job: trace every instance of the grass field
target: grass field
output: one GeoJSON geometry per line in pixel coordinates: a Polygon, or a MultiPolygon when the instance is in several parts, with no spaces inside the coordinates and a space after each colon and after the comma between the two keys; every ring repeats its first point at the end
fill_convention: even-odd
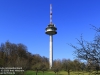
{"type": "MultiPolygon", "coordinates": [[[[82,72],[70,72],[70,75],[89,75],[89,73],[85,72],[84,73],[82,72]]],[[[35,71],[27,71],[23,74],[28,75],[36,75],[36,73],[35,71]]],[[[56,74],[52,71],[46,71],[45,70],[44,75],[58,75],[56,74]]],[[[61,71],[57,74],[60,75],[67,75],[69,74],[65,71],[61,71]]],[[[37,75],[43,75],[43,73],[44,72],[40,71],[37,73],[37,75]]],[[[96,72],[93,73],[90,73],[90,75],[96,75],[94,73],[96,72]]],[[[99,73],[98,75],[100,75],[99,73]]]]}

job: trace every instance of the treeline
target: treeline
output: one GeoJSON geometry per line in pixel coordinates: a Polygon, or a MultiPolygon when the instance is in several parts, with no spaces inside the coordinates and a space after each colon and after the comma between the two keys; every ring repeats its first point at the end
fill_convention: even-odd
{"type": "Polygon", "coordinates": [[[33,54],[29,52],[28,51],[26,46],[20,43],[21,44],[17,44],[11,43],[8,41],[6,42],[1,44],[0,49],[0,67],[21,67],[25,70],[36,70],[34,69],[38,68],[39,64],[41,64],[41,66],[45,66],[47,69],[49,64],[48,63],[48,58],[44,57],[45,56],[42,57],[38,54],[33,54]]]}
{"type": "MultiPolygon", "coordinates": [[[[49,70],[49,60],[48,58],[44,56],[40,56],[39,54],[33,54],[29,52],[28,51],[26,46],[20,43],[21,44],[17,44],[11,43],[8,41],[6,42],[1,44],[0,49],[0,67],[21,67],[25,70],[35,70],[36,72],[36,73],[40,70],[44,72],[44,71],[49,70]]],[[[61,70],[64,70],[68,72],[69,74],[71,70],[72,71],[86,71],[90,70],[90,66],[89,68],[90,65],[88,63],[86,64],[76,59],[72,61],[73,60],[67,59],[61,59],[63,60],[58,59],[53,61],[53,65],[52,70],[56,73],[61,70]]],[[[96,70],[98,69],[99,71],[99,67],[92,67],[91,70],[96,70]]],[[[96,66],[95,64],[92,65],[96,66]]]]}

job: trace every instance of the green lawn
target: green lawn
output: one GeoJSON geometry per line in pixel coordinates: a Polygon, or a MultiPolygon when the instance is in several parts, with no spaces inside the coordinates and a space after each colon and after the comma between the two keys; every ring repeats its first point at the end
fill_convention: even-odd
{"type": "MultiPolygon", "coordinates": [[[[85,72],[84,73],[82,72],[71,72],[70,75],[88,75],[90,74],[85,72]]],[[[27,71],[26,70],[25,75],[36,75],[36,72],[34,71],[27,71]]],[[[46,71],[45,70],[44,75],[55,75],[55,73],[52,71],[46,71]]],[[[66,71],[60,71],[58,74],[59,75],[68,75],[66,71]]],[[[43,75],[43,72],[41,71],[39,71],[37,75],[43,75]]],[[[94,75],[95,74],[91,74],[89,75],[94,75]]],[[[57,74],[56,74],[56,75],[57,75],[57,74]]]]}

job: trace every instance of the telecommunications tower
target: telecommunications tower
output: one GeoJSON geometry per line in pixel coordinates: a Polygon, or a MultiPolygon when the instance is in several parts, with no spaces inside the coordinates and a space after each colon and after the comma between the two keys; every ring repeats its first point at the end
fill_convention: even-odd
{"type": "Polygon", "coordinates": [[[49,68],[51,69],[52,68],[53,58],[53,35],[57,34],[56,29],[57,31],[57,29],[53,23],[52,22],[52,4],[50,4],[50,23],[45,30],[46,30],[45,33],[50,36],[50,51],[49,64],[49,68]]]}

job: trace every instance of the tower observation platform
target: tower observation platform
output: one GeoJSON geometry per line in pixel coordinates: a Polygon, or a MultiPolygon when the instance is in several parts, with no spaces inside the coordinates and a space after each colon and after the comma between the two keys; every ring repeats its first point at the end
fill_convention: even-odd
{"type": "Polygon", "coordinates": [[[53,35],[57,34],[56,30],[58,29],[53,25],[55,24],[49,24],[46,29],[46,32],[45,33],[49,35],[53,35]]]}

